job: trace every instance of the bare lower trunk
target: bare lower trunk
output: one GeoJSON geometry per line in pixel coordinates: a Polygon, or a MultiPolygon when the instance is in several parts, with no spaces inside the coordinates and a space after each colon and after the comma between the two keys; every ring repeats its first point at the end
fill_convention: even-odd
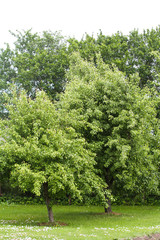
{"type": "Polygon", "coordinates": [[[49,197],[48,187],[48,183],[44,183],[43,187],[44,185],[44,195],[47,208],[48,212],[49,222],[53,223],[54,222],[53,211],[52,213],[52,208],[49,197]]]}
{"type": "MultiPolygon", "coordinates": [[[[104,190],[110,190],[112,189],[112,185],[114,180],[111,173],[109,168],[106,168],[105,171],[105,177],[106,183],[108,186],[108,188],[104,190]]],[[[111,204],[111,200],[106,196],[108,195],[105,195],[105,198],[108,205],[107,207],[104,207],[105,213],[111,214],[112,212],[111,204]]]]}
{"type": "Polygon", "coordinates": [[[109,198],[107,202],[108,206],[107,209],[105,206],[104,210],[105,208],[105,213],[109,213],[108,214],[112,213],[111,202],[111,200],[109,198]]]}
{"type": "Polygon", "coordinates": [[[68,200],[70,206],[71,204],[71,195],[69,195],[68,200]]]}
{"type": "Polygon", "coordinates": [[[2,196],[1,186],[1,182],[0,185],[0,196],[2,196]]]}

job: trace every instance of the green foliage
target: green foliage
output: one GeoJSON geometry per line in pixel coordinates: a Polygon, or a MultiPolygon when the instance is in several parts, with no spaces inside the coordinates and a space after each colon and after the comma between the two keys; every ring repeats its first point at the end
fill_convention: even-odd
{"type": "Polygon", "coordinates": [[[5,100],[3,96],[3,92],[7,92],[9,87],[9,85],[12,81],[12,77],[13,79],[15,76],[15,72],[13,68],[13,63],[12,59],[14,54],[8,44],[6,47],[6,49],[0,49],[0,117],[3,118],[7,115],[7,113],[4,106],[5,102],[5,100]]]}
{"type": "MultiPolygon", "coordinates": [[[[7,44],[5,49],[0,49],[0,117],[5,118],[10,114],[10,121],[5,122],[1,121],[0,145],[2,146],[0,154],[0,179],[2,183],[8,183],[8,177],[12,171],[12,185],[15,179],[25,192],[29,190],[41,196],[44,182],[49,181],[50,193],[60,198],[64,195],[72,195],[79,198],[88,191],[86,198],[92,196],[92,191],[88,184],[93,181],[89,172],[84,169],[89,162],[94,173],[95,159],[97,172],[104,180],[115,195],[122,196],[121,188],[127,195],[130,191],[139,196],[150,195],[152,191],[158,195],[159,175],[158,171],[159,165],[159,133],[157,116],[159,119],[159,77],[160,63],[159,59],[160,27],[155,29],[147,30],[140,34],[136,29],[126,36],[119,32],[111,36],[106,36],[101,32],[95,37],[87,35],[79,41],[73,38],[66,41],[64,37],[59,33],[46,32],[33,34],[31,30],[22,32],[10,33],[15,36],[14,50],[7,44]],[[52,107],[48,109],[40,102],[39,91],[43,89],[52,101],[57,98],[57,93],[64,92],[66,81],[70,82],[64,96],[53,111],[52,107]],[[25,89],[29,98],[22,94],[19,99],[14,95],[9,108],[4,107],[7,102],[2,93],[7,93],[11,98],[10,85],[13,81],[17,87],[25,89]],[[71,68],[69,72],[69,57],[74,51],[78,51],[83,59],[89,62],[83,61],[76,53],[71,59],[71,68]],[[73,159],[77,159],[77,170],[72,169],[73,159]],[[83,154],[88,159],[86,163],[80,164],[83,154]],[[72,159],[72,164],[68,165],[68,159],[72,159]],[[34,105],[32,101],[38,92],[34,105]],[[54,159],[54,164],[46,167],[54,159]],[[67,69],[67,79],[64,73],[67,69]],[[87,178],[82,174],[85,171],[87,178]],[[73,184],[78,180],[78,185],[73,184]],[[83,191],[79,190],[83,185],[83,191]],[[73,176],[75,172],[78,177],[73,176]]],[[[106,195],[110,196],[108,189],[106,195]]]]}
{"type": "Polygon", "coordinates": [[[100,31],[96,38],[87,34],[86,36],[79,41],[75,39],[69,39],[69,51],[79,51],[82,57],[87,60],[93,59],[96,63],[96,54],[100,53],[104,62],[112,67],[112,64],[116,65],[120,71],[124,72],[128,78],[131,74],[138,73],[140,77],[139,81],[140,87],[144,87],[146,84],[151,87],[156,79],[155,75],[159,72],[160,68],[160,64],[156,60],[155,56],[151,53],[154,51],[159,51],[160,43],[160,27],[155,28],[157,29],[147,30],[140,34],[137,30],[132,31],[126,36],[119,32],[116,33],[111,36],[106,36],[100,31]]]}
{"type": "MultiPolygon", "coordinates": [[[[67,43],[66,42],[59,32],[51,33],[53,32],[46,32],[46,31],[41,34],[33,33],[29,30],[23,32],[11,33],[16,39],[13,50],[7,45],[6,49],[1,49],[0,54],[0,91],[3,92],[8,91],[9,85],[12,81],[18,86],[26,90],[27,94],[31,97],[34,98],[37,90],[43,90],[52,98],[50,99],[55,99],[57,94],[64,90],[65,78],[65,71],[68,67],[67,43]]],[[[3,102],[5,101],[1,93],[1,100],[0,108],[1,114],[5,115],[3,102]]]]}
{"type": "Polygon", "coordinates": [[[68,59],[66,49],[66,43],[64,38],[58,32],[54,33],[50,32],[45,32],[41,35],[36,34],[32,34],[30,30],[24,33],[18,32],[18,34],[13,34],[16,38],[15,47],[14,66],[17,70],[17,75],[14,81],[21,84],[24,89],[30,94],[28,95],[35,96],[36,90],[43,90],[50,96],[54,99],[57,93],[61,92],[64,88],[65,76],[65,69],[68,68],[68,59]]]}
{"type": "Polygon", "coordinates": [[[66,109],[72,117],[71,125],[85,138],[88,143],[90,148],[96,155],[95,159],[97,163],[96,167],[100,170],[99,174],[106,182],[109,188],[114,193],[122,189],[136,193],[140,193],[145,192],[146,195],[152,192],[158,192],[159,178],[158,168],[159,164],[159,149],[158,142],[159,136],[158,121],[156,118],[156,100],[150,97],[151,93],[147,88],[141,89],[138,85],[139,78],[135,75],[128,80],[123,73],[116,68],[111,68],[103,62],[101,58],[97,55],[96,67],[94,62],[88,62],[83,60],[79,54],[72,54],[70,65],[70,69],[67,75],[70,83],[66,86],[66,90],[62,97],[60,102],[62,109],[66,109]]]}
{"type": "Polygon", "coordinates": [[[25,205],[33,205],[44,204],[44,199],[41,197],[34,196],[30,197],[23,195],[24,196],[17,195],[11,194],[13,195],[4,195],[0,197],[0,204],[12,205],[16,204],[25,205]]]}
{"type": "MultiPolygon", "coordinates": [[[[100,53],[104,62],[112,66],[113,64],[117,66],[120,71],[124,72],[127,77],[134,73],[138,73],[140,77],[139,82],[140,86],[142,87],[146,85],[152,87],[160,70],[160,65],[153,52],[159,52],[160,27],[155,28],[157,29],[147,30],[140,34],[137,30],[130,32],[128,36],[124,36],[120,31],[110,36],[106,36],[100,31],[96,38],[87,34],[79,41],[73,38],[67,40],[58,32],[53,33],[45,31],[42,34],[34,33],[30,30],[22,32],[11,33],[15,38],[14,48],[12,50],[7,44],[6,49],[0,49],[0,92],[7,91],[9,83],[13,82],[25,89],[30,96],[35,97],[36,90],[44,90],[52,99],[56,98],[57,93],[64,91],[66,80],[65,71],[68,71],[69,65],[69,55],[76,51],[80,52],[81,56],[85,59],[90,61],[92,58],[96,64],[96,54],[100,53]]],[[[6,111],[4,107],[4,99],[1,93],[0,100],[0,112],[2,118],[7,115],[6,111]]]]}
{"type": "Polygon", "coordinates": [[[59,194],[64,191],[69,193],[73,198],[77,197],[80,201],[85,193],[90,193],[94,190],[100,197],[104,201],[102,190],[102,181],[96,174],[94,168],[95,161],[90,150],[86,148],[85,140],[76,133],[74,129],[63,122],[65,115],[58,111],[43,91],[38,92],[34,101],[23,92],[17,94],[15,90],[12,93],[12,98],[8,97],[8,104],[6,107],[9,112],[9,119],[0,121],[0,134],[4,139],[0,145],[0,166],[5,165],[4,172],[6,171],[11,173],[11,177],[10,179],[14,187],[16,186],[20,187],[23,192],[29,191],[38,196],[42,195],[46,183],[48,187],[47,192],[48,197],[59,194]]]}

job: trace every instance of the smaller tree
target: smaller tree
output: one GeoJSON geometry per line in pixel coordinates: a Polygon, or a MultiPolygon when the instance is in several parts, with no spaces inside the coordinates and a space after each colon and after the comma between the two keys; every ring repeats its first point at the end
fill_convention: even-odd
{"type": "Polygon", "coordinates": [[[51,200],[53,195],[57,195],[60,191],[68,192],[74,197],[81,199],[84,193],[94,190],[103,200],[102,186],[102,182],[95,172],[94,167],[95,162],[94,161],[93,154],[86,147],[85,139],[79,137],[73,128],[63,124],[61,119],[65,118],[63,111],[59,112],[48,98],[44,92],[38,92],[35,100],[28,98],[25,92],[21,92],[17,97],[16,91],[13,91],[13,97],[9,98],[7,108],[9,112],[9,119],[7,120],[0,121],[0,134],[4,140],[0,142],[0,166],[6,165],[4,171],[9,171],[11,181],[14,186],[18,186],[25,192],[30,191],[39,196],[43,193],[48,211],[49,221],[54,223],[54,219],[51,206],[51,200]]]}

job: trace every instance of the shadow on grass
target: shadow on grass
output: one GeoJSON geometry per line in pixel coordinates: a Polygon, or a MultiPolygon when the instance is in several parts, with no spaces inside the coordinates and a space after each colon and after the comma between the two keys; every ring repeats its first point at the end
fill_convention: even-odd
{"type": "Polygon", "coordinates": [[[59,227],[64,226],[62,227],[73,225],[77,223],[81,223],[81,224],[85,221],[91,222],[98,219],[101,219],[122,217],[124,214],[119,213],[115,213],[109,214],[102,212],[82,211],[71,211],[59,212],[57,211],[54,215],[56,220],[55,223],[50,223],[47,218],[47,212],[45,217],[43,212],[42,217],[40,211],[39,213],[40,217],[38,219],[37,214],[35,216],[30,214],[25,214],[20,216],[19,219],[15,220],[5,219],[7,220],[0,220],[0,224],[3,225],[22,226],[36,226],[59,227]],[[25,216],[28,215],[28,218],[25,216]]]}

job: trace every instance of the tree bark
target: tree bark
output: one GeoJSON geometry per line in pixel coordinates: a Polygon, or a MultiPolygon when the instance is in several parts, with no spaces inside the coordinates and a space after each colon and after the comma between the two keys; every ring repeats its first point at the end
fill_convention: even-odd
{"type": "Polygon", "coordinates": [[[54,219],[53,215],[52,208],[50,201],[48,189],[48,183],[45,183],[43,184],[44,188],[44,195],[47,208],[48,212],[49,222],[54,223],[54,219]]]}
{"type": "Polygon", "coordinates": [[[1,185],[1,181],[0,184],[0,196],[2,196],[1,185]]]}
{"type": "MultiPolygon", "coordinates": [[[[109,168],[106,168],[105,171],[105,176],[106,182],[108,186],[108,189],[112,190],[110,189],[112,189],[113,179],[112,175],[109,170],[109,168]]],[[[112,212],[111,204],[111,200],[106,196],[105,197],[106,201],[108,205],[107,209],[106,207],[104,207],[105,213],[111,214],[112,212]]]]}
{"type": "Polygon", "coordinates": [[[112,213],[111,202],[111,200],[109,198],[107,201],[108,207],[106,208],[105,206],[104,210],[105,208],[105,213],[110,214],[112,213]]]}
{"type": "Polygon", "coordinates": [[[68,200],[69,205],[71,205],[71,195],[69,193],[68,200]]]}

